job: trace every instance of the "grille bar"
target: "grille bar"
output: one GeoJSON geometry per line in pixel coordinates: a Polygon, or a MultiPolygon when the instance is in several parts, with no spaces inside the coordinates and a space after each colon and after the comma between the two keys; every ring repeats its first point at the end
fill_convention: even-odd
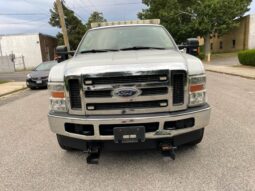
{"type": "MultiPolygon", "coordinates": [[[[140,96],[158,95],[163,95],[168,93],[168,88],[166,87],[161,87],[157,88],[144,88],[140,89],[142,92],[140,96]]],[[[103,90],[99,91],[86,91],[85,93],[85,97],[88,98],[107,98],[112,97],[112,90],[103,90]]]]}
{"type": "Polygon", "coordinates": [[[114,84],[131,83],[135,83],[152,82],[158,82],[167,81],[168,79],[168,77],[167,76],[163,74],[164,75],[148,75],[130,76],[126,76],[110,77],[92,78],[87,78],[84,80],[84,84],[87,85],[88,85],[87,82],[89,82],[89,86],[90,85],[94,84],[92,85],[109,84],[114,84]],[[162,80],[161,76],[162,77],[167,77],[162,80]]]}
{"type": "Polygon", "coordinates": [[[82,107],[80,93],[80,89],[79,80],[77,79],[71,79],[68,81],[69,89],[70,100],[71,108],[74,109],[81,109],[82,107]]]}
{"type": "Polygon", "coordinates": [[[179,104],[183,104],[184,102],[185,86],[186,80],[186,72],[184,71],[172,71],[172,78],[171,83],[173,87],[173,104],[175,105],[179,104]]]}
{"type": "Polygon", "coordinates": [[[168,105],[168,101],[166,100],[161,100],[157,101],[152,101],[134,102],[130,102],[112,103],[91,103],[86,105],[87,109],[94,108],[90,110],[108,110],[132,109],[137,109],[152,108],[167,107],[168,105]]]}

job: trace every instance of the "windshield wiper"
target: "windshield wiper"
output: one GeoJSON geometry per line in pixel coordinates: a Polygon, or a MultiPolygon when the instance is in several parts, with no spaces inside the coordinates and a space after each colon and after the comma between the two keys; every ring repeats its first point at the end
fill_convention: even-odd
{"type": "Polygon", "coordinates": [[[93,49],[89,50],[84,50],[79,52],[80,54],[89,53],[96,53],[105,52],[116,51],[120,51],[117,49],[93,49]]]}
{"type": "Polygon", "coordinates": [[[159,47],[153,47],[139,46],[135,46],[133,47],[123,48],[119,50],[125,51],[132,50],[142,50],[153,49],[160,50],[164,50],[167,48],[159,47]]]}

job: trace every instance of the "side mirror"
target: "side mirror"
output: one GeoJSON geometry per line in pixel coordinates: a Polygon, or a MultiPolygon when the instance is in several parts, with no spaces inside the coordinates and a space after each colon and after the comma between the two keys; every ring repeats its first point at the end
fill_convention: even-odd
{"type": "Polygon", "coordinates": [[[68,54],[67,47],[63,45],[59,46],[57,46],[56,51],[57,57],[56,59],[59,63],[60,62],[64,61],[68,59],[68,54]]]}
{"type": "Polygon", "coordinates": [[[178,45],[179,50],[184,50],[182,49],[186,48],[186,45],[178,45]]]}
{"type": "Polygon", "coordinates": [[[192,55],[194,56],[198,56],[199,52],[199,42],[197,38],[188,38],[186,44],[187,42],[187,53],[192,55]]]}
{"type": "Polygon", "coordinates": [[[178,45],[178,50],[179,48],[180,52],[185,53],[187,53],[187,45],[178,45]]]}

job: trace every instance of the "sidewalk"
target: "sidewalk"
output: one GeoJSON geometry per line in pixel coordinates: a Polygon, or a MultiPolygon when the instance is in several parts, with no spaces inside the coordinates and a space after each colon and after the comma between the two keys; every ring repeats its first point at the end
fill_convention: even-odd
{"type": "Polygon", "coordinates": [[[255,67],[246,66],[242,65],[218,65],[208,64],[204,64],[205,69],[208,71],[220,73],[227,74],[231,75],[238,76],[251,79],[255,79],[255,67]]]}
{"type": "Polygon", "coordinates": [[[6,95],[13,93],[20,90],[28,88],[26,87],[26,83],[24,82],[10,82],[6,83],[0,84],[0,97],[6,95]]]}

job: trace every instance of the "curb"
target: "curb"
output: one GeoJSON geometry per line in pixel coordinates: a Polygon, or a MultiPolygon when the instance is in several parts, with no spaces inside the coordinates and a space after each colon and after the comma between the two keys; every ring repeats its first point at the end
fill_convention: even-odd
{"type": "Polygon", "coordinates": [[[0,93],[0,98],[14,93],[27,89],[29,88],[26,87],[25,87],[18,89],[7,93],[1,94],[0,93]]]}
{"type": "Polygon", "coordinates": [[[234,76],[240,77],[248,79],[255,80],[255,77],[253,77],[237,74],[229,73],[227,72],[217,71],[210,69],[204,69],[207,71],[217,73],[229,75],[234,76]]]}

